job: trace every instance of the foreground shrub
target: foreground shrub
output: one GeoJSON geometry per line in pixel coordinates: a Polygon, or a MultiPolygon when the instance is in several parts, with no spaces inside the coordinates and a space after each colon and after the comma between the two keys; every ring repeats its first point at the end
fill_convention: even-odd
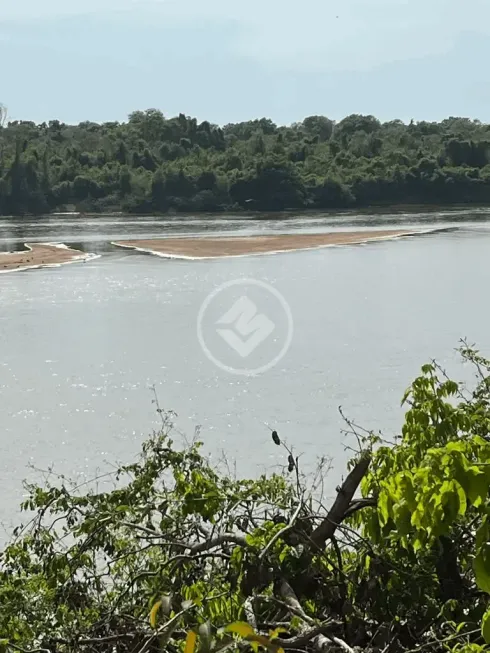
{"type": "Polygon", "coordinates": [[[171,416],[162,415],[162,430],[145,441],[140,459],[95,483],[76,487],[62,478],[46,486],[31,485],[23,508],[35,515],[27,525],[17,528],[11,542],[0,555],[0,651],[90,652],[211,651],[252,647],[272,650],[367,650],[381,652],[431,650],[481,651],[490,639],[490,620],[486,612],[490,594],[490,363],[465,345],[460,354],[477,372],[476,386],[470,391],[450,380],[435,363],[425,365],[403,398],[408,407],[400,437],[392,444],[347,422],[349,435],[359,444],[332,507],[325,509],[319,489],[326,468],[320,463],[317,479],[305,479],[292,448],[274,431],[271,438],[285,471],[256,479],[239,480],[222,470],[213,468],[196,441],[182,449],[173,443],[171,416]]]}

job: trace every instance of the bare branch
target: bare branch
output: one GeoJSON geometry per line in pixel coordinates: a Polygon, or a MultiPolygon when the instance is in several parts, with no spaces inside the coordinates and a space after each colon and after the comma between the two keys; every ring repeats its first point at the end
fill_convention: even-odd
{"type": "Polygon", "coordinates": [[[317,548],[323,548],[328,539],[333,536],[339,524],[343,521],[350,506],[353,497],[361,481],[368,469],[371,459],[369,454],[363,455],[347,477],[339,490],[335,501],[327,516],[313,532],[310,539],[313,546],[317,548]]]}
{"type": "Polygon", "coordinates": [[[311,625],[315,625],[315,620],[307,615],[304,611],[294,591],[289,584],[284,578],[279,587],[279,592],[288,608],[292,610],[294,614],[298,615],[302,620],[311,625]]]}
{"type": "Polygon", "coordinates": [[[344,518],[345,519],[351,516],[361,509],[368,507],[375,507],[377,504],[377,499],[374,497],[368,497],[352,501],[345,513],[344,518]]]}
{"type": "Polygon", "coordinates": [[[304,631],[297,637],[287,639],[279,638],[275,638],[273,642],[284,649],[300,648],[307,645],[318,636],[328,632],[331,627],[331,623],[327,621],[327,623],[317,626],[309,630],[304,631]]]}
{"type": "Polygon", "coordinates": [[[255,612],[253,608],[253,597],[249,597],[244,603],[244,611],[246,615],[248,623],[256,630],[257,628],[257,622],[255,612]]]}
{"type": "Polygon", "coordinates": [[[248,546],[245,537],[231,533],[224,533],[213,538],[194,545],[181,545],[189,549],[192,554],[203,552],[226,543],[233,543],[239,546],[245,547],[248,546]]]}
{"type": "MultiPolygon", "coordinates": [[[[308,631],[303,628],[300,636],[289,640],[276,639],[275,642],[284,648],[296,648],[305,645],[312,640],[316,650],[323,651],[328,648],[330,643],[334,643],[350,653],[354,653],[353,649],[343,640],[333,635],[329,635],[328,632],[334,624],[331,620],[315,627],[308,631]]],[[[298,615],[306,625],[314,626],[315,620],[307,615],[300,604],[296,595],[287,581],[283,580],[279,590],[291,613],[298,615]]]]}
{"type": "Polygon", "coordinates": [[[185,550],[188,549],[191,554],[200,553],[227,543],[233,543],[240,546],[247,547],[246,537],[231,533],[224,533],[198,543],[192,543],[180,542],[166,539],[166,535],[141,525],[130,522],[122,522],[122,525],[142,532],[148,535],[148,538],[165,540],[163,543],[185,550]]]}

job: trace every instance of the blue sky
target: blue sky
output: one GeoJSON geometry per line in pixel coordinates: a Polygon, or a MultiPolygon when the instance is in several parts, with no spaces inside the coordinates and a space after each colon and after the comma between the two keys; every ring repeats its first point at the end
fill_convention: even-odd
{"type": "Polygon", "coordinates": [[[266,116],[283,125],[313,114],[322,114],[338,120],[351,113],[371,113],[383,120],[439,120],[452,114],[490,121],[490,0],[265,0],[38,0],[0,0],[0,102],[8,107],[10,118],[42,121],[56,118],[66,122],[123,120],[135,109],[159,108],[169,117],[180,112],[220,124],[266,116]]]}

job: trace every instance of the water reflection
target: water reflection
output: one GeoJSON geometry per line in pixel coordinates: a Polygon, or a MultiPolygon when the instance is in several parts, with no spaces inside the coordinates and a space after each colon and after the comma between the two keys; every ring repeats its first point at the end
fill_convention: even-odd
{"type": "Polygon", "coordinates": [[[32,218],[0,218],[0,251],[19,251],[25,242],[63,242],[82,250],[109,254],[115,251],[110,242],[116,240],[186,235],[234,234],[247,235],[273,233],[319,232],[337,230],[352,230],[368,228],[403,227],[452,225],[485,226],[489,222],[490,212],[489,208],[452,209],[423,211],[416,208],[409,209],[384,210],[374,209],[361,212],[349,211],[329,213],[308,212],[302,213],[289,212],[235,215],[219,215],[213,214],[151,217],[125,216],[94,216],[79,218],[72,215],[55,215],[32,218]]]}

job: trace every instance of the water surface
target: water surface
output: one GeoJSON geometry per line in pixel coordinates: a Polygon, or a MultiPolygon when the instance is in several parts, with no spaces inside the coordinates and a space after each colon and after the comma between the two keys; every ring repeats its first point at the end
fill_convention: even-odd
{"type": "Polygon", "coordinates": [[[301,453],[303,469],[312,470],[319,455],[332,456],[335,468],[325,481],[330,495],[341,478],[353,441],[340,434],[343,426],[338,407],[365,427],[383,430],[388,438],[398,431],[402,413],[398,403],[406,387],[424,362],[434,356],[463,379],[468,372],[458,366],[454,349],[463,336],[490,354],[490,309],[486,294],[490,284],[490,211],[463,212],[372,215],[254,217],[228,220],[211,216],[188,218],[91,218],[82,222],[74,217],[53,216],[40,219],[0,219],[0,251],[21,247],[23,242],[57,241],[104,255],[88,263],[0,275],[0,522],[10,527],[22,494],[22,479],[40,477],[29,465],[87,479],[117,462],[130,462],[145,436],[159,425],[150,387],[155,385],[161,405],[178,412],[177,427],[190,438],[199,424],[202,438],[217,462],[224,453],[242,474],[254,474],[284,463],[263,422],[273,425],[301,453]],[[261,280],[275,287],[289,303],[294,321],[294,336],[289,351],[276,367],[257,377],[237,377],[219,369],[204,355],[196,335],[196,318],[203,300],[222,282],[245,277],[261,280]],[[111,247],[110,240],[204,233],[256,233],[384,228],[389,225],[394,228],[446,226],[458,229],[395,241],[248,258],[195,261],[167,260],[111,247]]]}

